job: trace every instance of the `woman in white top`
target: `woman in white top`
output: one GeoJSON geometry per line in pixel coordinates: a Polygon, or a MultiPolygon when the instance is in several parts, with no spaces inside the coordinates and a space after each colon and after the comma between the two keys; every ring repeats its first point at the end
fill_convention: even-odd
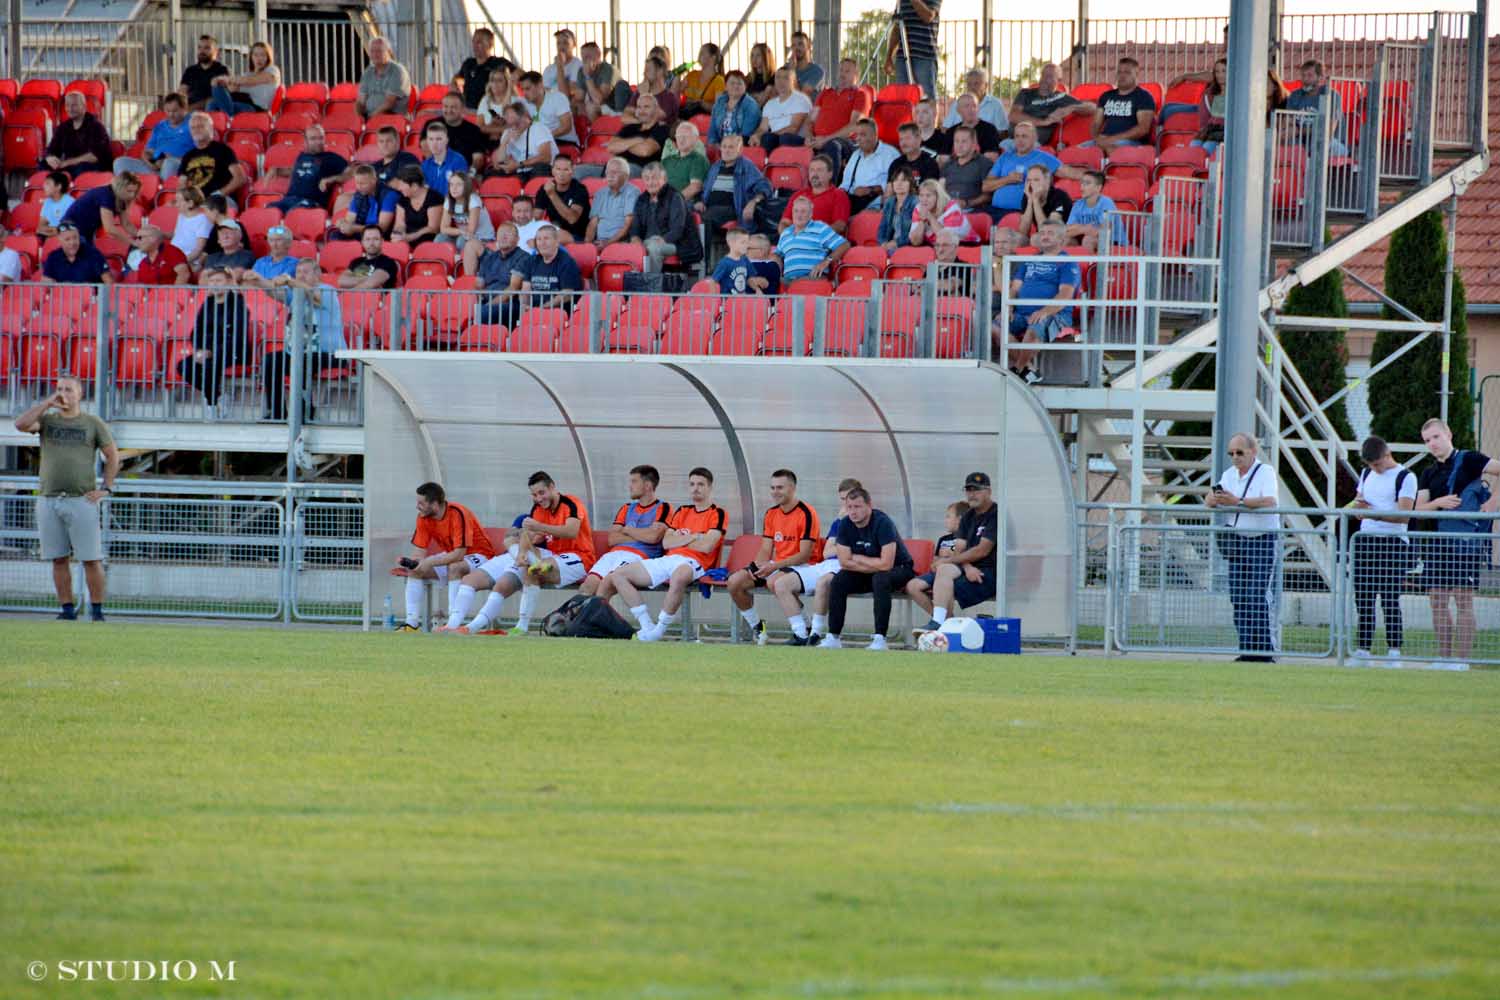
{"type": "Polygon", "coordinates": [[[1355,659],[1370,659],[1375,627],[1377,597],[1383,611],[1388,660],[1382,665],[1400,667],[1403,621],[1400,600],[1411,559],[1407,535],[1409,518],[1391,513],[1414,509],[1418,491],[1417,477],[1394,461],[1386,441],[1373,435],[1363,442],[1361,452],[1366,468],[1359,479],[1359,491],[1352,505],[1360,524],[1353,540],[1353,577],[1357,622],[1355,659]]]}
{"type": "Polygon", "coordinates": [[[485,92],[477,109],[477,115],[480,123],[487,136],[497,141],[506,129],[505,109],[515,100],[514,87],[509,74],[504,68],[496,68],[490,72],[485,92]]]}
{"type": "Polygon", "coordinates": [[[493,222],[480,196],[474,187],[471,175],[461,172],[455,172],[450,175],[447,195],[444,202],[440,231],[437,241],[456,244],[460,252],[472,240],[484,242],[494,239],[493,222]]]}
{"type": "Polygon", "coordinates": [[[275,63],[273,50],[267,42],[259,41],[252,45],[249,53],[250,71],[244,75],[220,77],[212,82],[211,97],[206,106],[209,111],[220,111],[231,116],[243,112],[269,111],[282,80],[281,71],[275,63]]]}
{"type": "MultiPolygon", "coordinates": [[[[1241,655],[1236,659],[1251,662],[1271,662],[1274,649],[1271,619],[1271,591],[1279,546],[1279,516],[1266,512],[1278,504],[1279,486],[1274,470],[1257,460],[1258,447],[1251,435],[1240,433],[1231,436],[1228,447],[1231,464],[1205,502],[1211,508],[1226,507],[1233,510],[1223,530],[1215,533],[1215,539],[1229,566],[1229,588],[1241,655]]],[[[1273,581],[1278,591],[1280,581],[1273,581]]]]}
{"type": "Polygon", "coordinates": [[[171,243],[183,253],[194,270],[201,268],[209,240],[213,233],[215,223],[205,209],[205,198],[200,189],[192,185],[185,185],[176,192],[174,203],[178,216],[171,243]]]}
{"type": "Polygon", "coordinates": [[[919,185],[917,204],[912,212],[909,241],[912,246],[935,245],[939,232],[945,229],[952,230],[961,242],[974,242],[974,232],[960,204],[948,195],[944,183],[939,179],[928,179],[919,185]]]}
{"type": "Polygon", "coordinates": [[[763,105],[761,121],[750,139],[750,144],[760,146],[769,152],[781,145],[800,146],[804,144],[802,130],[812,109],[811,101],[795,87],[793,73],[789,68],[784,67],[776,71],[774,87],[776,93],[763,105]]]}

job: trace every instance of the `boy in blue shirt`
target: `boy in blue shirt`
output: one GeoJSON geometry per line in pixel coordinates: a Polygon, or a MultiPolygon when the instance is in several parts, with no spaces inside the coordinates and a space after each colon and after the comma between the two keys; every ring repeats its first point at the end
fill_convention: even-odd
{"type": "MultiPolygon", "coordinates": [[[[1090,170],[1085,173],[1080,181],[1081,197],[1073,203],[1067,220],[1066,239],[1068,243],[1077,243],[1091,251],[1097,250],[1100,232],[1106,213],[1115,212],[1116,207],[1112,200],[1101,193],[1106,180],[1105,174],[1099,171],[1090,170]]],[[[1123,243],[1120,223],[1117,218],[1111,234],[1111,242],[1116,244],[1123,243]]]]}
{"type": "Polygon", "coordinates": [[[755,275],[755,268],[746,255],[750,240],[749,235],[741,229],[731,230],[727,235],[728,254],[718,262],[712,277],[719,285],[720,293],[724,295],[744,294],[752,290],[750,284],[755,275]]]}

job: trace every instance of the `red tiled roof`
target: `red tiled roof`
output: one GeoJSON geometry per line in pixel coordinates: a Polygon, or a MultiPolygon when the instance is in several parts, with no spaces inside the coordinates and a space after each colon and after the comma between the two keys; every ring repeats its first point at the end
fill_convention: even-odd
{"type": "MultiPolygon", "coordinates": [[[[1468,301],[1472,303],[1500,303],[1500,164],[1494,162],[1458,201],[1458,216],[1456,225],[1455,264],[1462,274],[1468,301]]],[[[1500,95],[1500,36],[1489,38],[1488,52],[1490,107],[1488,132],[1491,151],[1500,149],[1500,107],[1496,100],[1500,95]]],[[[1348,269],[1380,288],[1383,280],[1387,243],[1383,241],[1353,259],[1348,269]]],[[[1350,301],[1373,301],[1373,296],[1349,282],[1345,289],[1350,301]]]]}

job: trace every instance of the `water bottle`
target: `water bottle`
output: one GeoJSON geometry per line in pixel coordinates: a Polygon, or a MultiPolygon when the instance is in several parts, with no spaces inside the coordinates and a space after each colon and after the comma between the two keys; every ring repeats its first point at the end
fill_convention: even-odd
{"type": "Polygon", "coordinates": [[[395,620],[391,595],[387,594],[384,598],[384,606],[383,627],[384,631],[391,632],[395,629],[395,620]]]}

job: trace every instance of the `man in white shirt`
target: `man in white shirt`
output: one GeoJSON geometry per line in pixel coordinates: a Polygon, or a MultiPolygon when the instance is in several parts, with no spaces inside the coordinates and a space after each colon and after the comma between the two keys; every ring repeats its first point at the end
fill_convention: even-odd
{"type": "Polygon", "coordinates": [[[564,28],[554,33],[556,52],[553,62],[542,71],[542,82],[547,89],[565,90],[577,76],[583,65],[582,60],[575,54],[576,40],[574,33],[570,29],[564,28]]]}
{"type": "MultiPolygon", "coordinates": [[[[965,74],[965,92],[974,95],[978,103],[978,118],[989,123],[1003,136],[1008,130],[1007,112],[1001,101],[989,92],[990,80],[988,72],[981,67],[974,67],[965,74]]],[[[948,113],[943,122],[944,128],[950,128],[960,122],[956,99],[949,104],[948,113]]]]}
{"type": "Polygon", "coordinates": [[[761,122],[750,138],[751,144],[760,146],[769,153],[781,145],[804,146],[803,127],[813,108],[807,95],[795,87],[792,70],[783,66],[775,74],[773,96],[763,105],[761,122]]]}
{"type": "Polygon", "coordinates": [[[519,81],[521,95],[536,111],[533,117],[544,125],[557,142],[577,144],[578,138],[573,122],[571,105],[567,97],[557,90],[547,88],[541,75],[533,71],[522,74],[519,81]]]}
{"type": "Polygon", "coordinates": [[[518,246],[527,253],[535,255],[537,251],[535,245],[535,236],[543,227],[549,224],[547,219],[536,218],[534,202],[529,196],[521,195],[514,199],[512,205],[512,220],[518,232],[518,246]]]}
{"type": "Polygon", "coordinates": [[[1383,609],[1387,656],[1381,665],[1399,668],[1403,635],[1403,621],[1400,599],[1410,561],[1410,547],[1407,535],[1409,518],[1390,513],[1414,509],[1419,486],[1415,475],[1395,462],[1384,439],[1372,436],[1363,441],[1361,452],[1366,468],[1359,481],[1359,491],[1352,506],[1358,511],[1359,527],[1353,539],[1353,577],[1357,622],[1355,660],[1370,661],[1375,627],[1377,598],[1383,609]]]}
{"type": "Polygon", "coordinates": [[[845,164],[840,186],[849,196],[852,213],[879,206],[890,168],[900,154],[896,148],[880,142],[876,123],[869,118],[859,121],[854,133],[856,147],[845,164]]]}
{"type": "Polygon", "coordinates": [[[1215,540],[1229,567],[1229,589],[1241,654],[1238,662],[1274,662],[1271,589],[1279,548],[1279,516],[1267,512],[1278,503],[1279,485],[1274,470],[1257,460],[1258,445],[1250,435],[1239,432],[1230,438],[1228,448],[1231,464],[1216,487],[1204,500],[1208,507],[1232,509],[1221,531],[1215,533],[1215,540]]]}

